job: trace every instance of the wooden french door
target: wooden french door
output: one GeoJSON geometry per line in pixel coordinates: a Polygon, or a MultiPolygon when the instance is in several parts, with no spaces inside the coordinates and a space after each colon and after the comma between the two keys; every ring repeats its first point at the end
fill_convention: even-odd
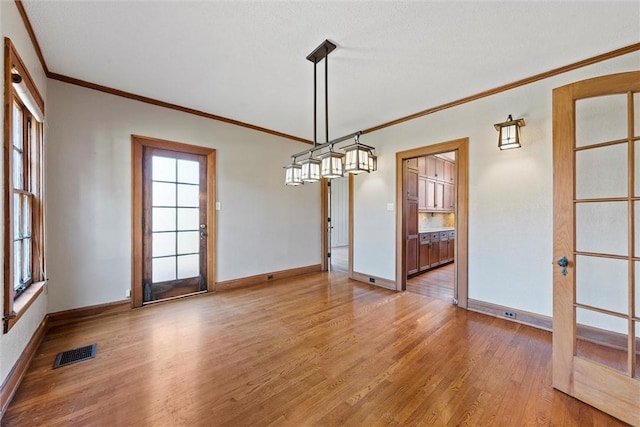
{"type": "Polygon", "coordinates": [[[214,150],[163,141],[134,137],[134,208],[133,223],[134,269],[132,291],[134,306],[212,290],[214,225],[212,204],[213,182],[214,150]]]}
{"type": "Polygon", "coordinates": [[[554,217],[554,254],[556,265],[554,271],[553,347],[553,386],[558,389],[633,425],[640,425],[640,100],[640,72],[629,72],[585,80],[553,90],[554,217]]]}

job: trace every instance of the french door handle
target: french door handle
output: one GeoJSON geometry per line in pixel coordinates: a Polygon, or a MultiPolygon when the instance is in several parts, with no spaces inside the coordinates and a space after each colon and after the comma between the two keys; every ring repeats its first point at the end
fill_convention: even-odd
{"type": "Polygon", "coordinates": [[[207,235],[207,233],[203,230],[201,230],[200,233],[200,239],[203,240],[207,235]]]}
{"type": "Polygon", "coordinates": [[[563,256],[562,258],[557,261],[557,265],[561,267],[562,267],[562,272],[563,276],[565,276],[569,273],[568,272],[567,268],[569,264],[569,261],[566,256],[563,256]]]}

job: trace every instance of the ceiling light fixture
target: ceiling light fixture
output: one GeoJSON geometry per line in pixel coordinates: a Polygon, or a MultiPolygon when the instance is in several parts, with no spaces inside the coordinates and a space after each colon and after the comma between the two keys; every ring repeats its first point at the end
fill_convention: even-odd
{"type": "Polygon", "coordinates": [[[513,120],[512,115],[510,114],[505,122],[494,124],[495,129],[499,132],[498,147],[503,150],[521,147],[520,140],[520,127],[526,126],[523,118],[513,120]]]}
{"type": "Polygon", "coordinates": [[[326,39],[325,41],[305,58],[314,63],[314,114],[313,137],[313,147],[291,156],[292,162],[285,167],[285,184],[295,186],[310,182],[316,182],[323,178],[331,179],[341,177],[346,173],[357,174],[363,172],[371,172],[377,170],[377,157],[373,154],[374,148],[359,143],[359,137],[363,132],[358,131],[329,142],[328,126],[328,56],[337,46],[326,39]],[[317,64],[324,59],[325,61],[325,143],[317,144],[317,64]],[[350,139],[355,137],[355,143],[343,148],[344,153],[334,151],[334,146],[350,139]]]}

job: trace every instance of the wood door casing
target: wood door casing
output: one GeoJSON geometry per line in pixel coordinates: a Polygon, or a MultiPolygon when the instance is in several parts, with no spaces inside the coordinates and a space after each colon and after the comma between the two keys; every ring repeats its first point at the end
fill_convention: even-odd
{"type": "MultiPolygon", "coordinates": [[[[554,89],[553,94],[554,234],[554,263],[566,256],[568,263],[565,274],[560,266],[554,267],[553,340],[553,386],[558,389],[629,423],[640,426],[640,381],[637,374],[637,361],[638,341],[636,329],[639,310],[634,304],[635,263],[640,260],[640,254],[634,252],[634,206],[640,198],[640,194],[634,194],[637,166],[633,165],[637,158],[634,152],[640,133],[634,128],[638,112],[634,112],[634,98],[640,91],[640,71],[593,78],[554,89]],[[627,195],[623,197],[598,197],[579,199],[576,194],[576,156],[578,151],[627,144],[627,195]],[[576,263],[578,257],[624,261],[628,261],[628,315],[596,307],[589,307],[577,301],[578,271],[576,263]],[[604,203],[627,203],[626,220],[629,227],[626,256],[602,252],[586,253],[577,249],[576,235],[579,231],[576,215],[578,205],[604,203]],[[580,326],[577,320],[577,310],[585,310],[620,319],[627,318],[628,330],[626,336],[626,367],[621,371],[579,354],[578,349],[580,326]],[[581,147],[577,147],[576,132],[576,105],[581,100],[608,96],[613,94],[626,95],[627,101],[627,137],[620,140],[604,141],[581,147]]],[[[601,346],[600,351],[604,351],[603,360],[618,352],[601,346]]],[[[603,239],[609,234],[606,229],[603,239]]]]}
{"type": "Polygon", "coordinates": [[[208,255],[206,269],[206,285],[208,293],[215,291],[216,253],[216,212],[214,208],[216,198],[215,194],[216,184],[215,166],[216,162],[216,150],[209,148],[135,135],[132,136],[132,267],[131,302],[133,307],[141,307],[143,303],[143,292],[142,288],[144,251],[143,236],[144,229],[143,224],[144,205],[143,198],[144,173],[143,168],[143,155],[145,147],[150,147],[173,151],[178,151],[206,156],[207,180],[207,186],[206,201],[208,206],[206,222],[207,238],[206,242],[208,255]]]}

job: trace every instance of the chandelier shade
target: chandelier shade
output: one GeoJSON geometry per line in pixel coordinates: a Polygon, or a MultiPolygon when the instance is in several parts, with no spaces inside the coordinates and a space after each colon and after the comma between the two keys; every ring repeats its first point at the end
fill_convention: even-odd
{"type": "Polygon", "coordinates": [[[301,178],[302,169],[301,165],[293,162],[289,165],[285,166],[285,185],[296,186],[304,184],[301,178]]]}

